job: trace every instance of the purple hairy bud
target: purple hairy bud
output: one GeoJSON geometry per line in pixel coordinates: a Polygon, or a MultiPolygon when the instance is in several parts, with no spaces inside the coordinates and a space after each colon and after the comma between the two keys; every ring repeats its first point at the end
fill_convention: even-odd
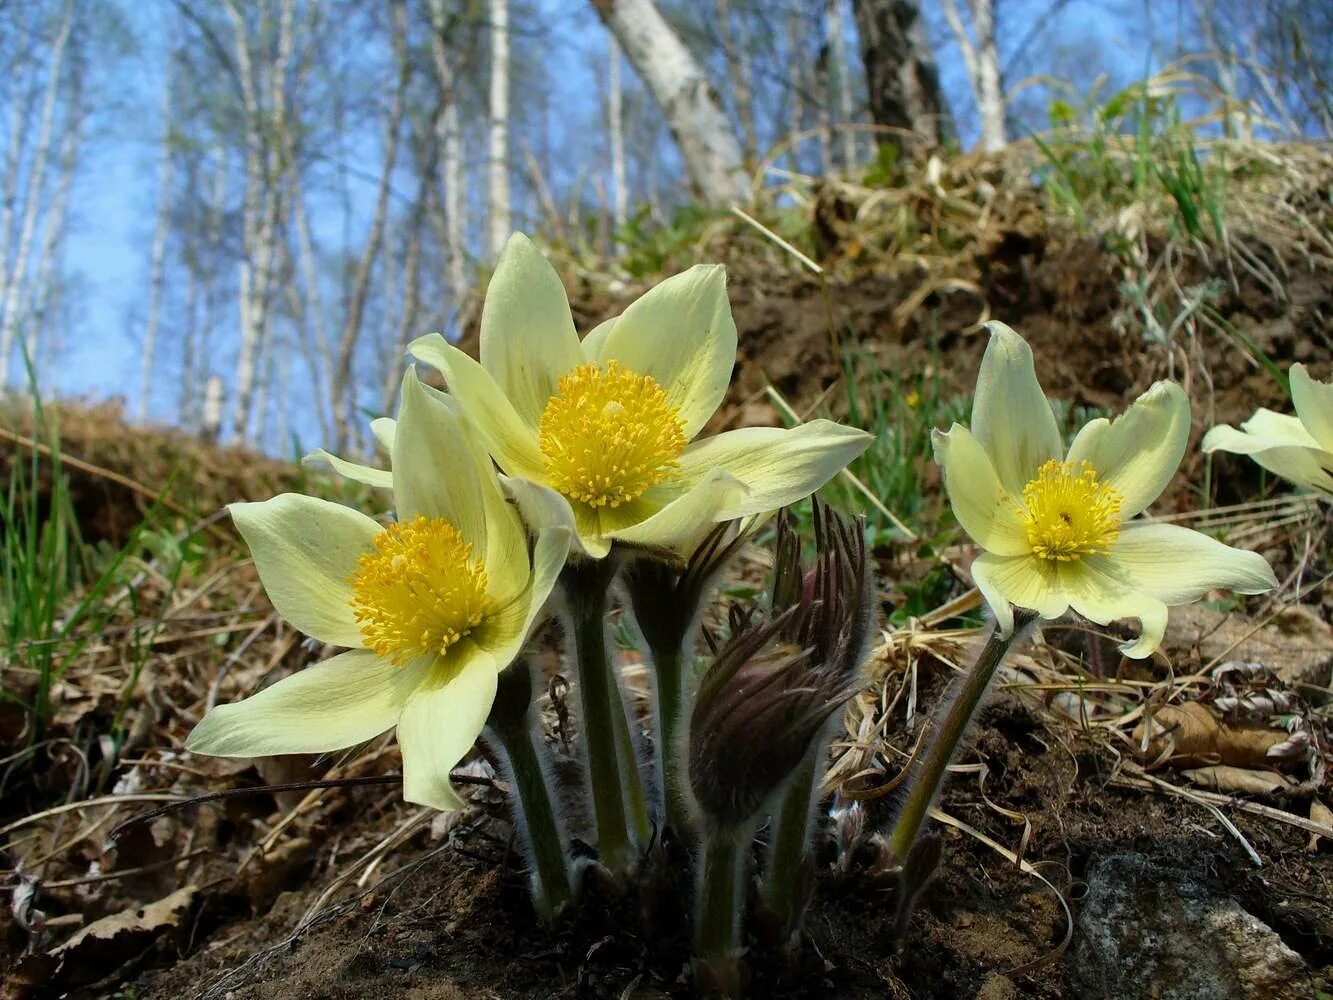
{"type": "Polygon", "coordinates": [[[860,687],[859,668],[873,620],[873,593],[867,568],[863,532],[818,503],[815,511],[816,559],[810,568],[801,563],[799,542],[786,511],[779,515],[777,551],[768,612],[762,615],[733,606],[729,615],[730,635],[723,641],[708,635],[714,658],[696,693],[687,751],[690,786],[703,820],[714,829],[746,828],[800,764],[827,721],[860,687]]]}

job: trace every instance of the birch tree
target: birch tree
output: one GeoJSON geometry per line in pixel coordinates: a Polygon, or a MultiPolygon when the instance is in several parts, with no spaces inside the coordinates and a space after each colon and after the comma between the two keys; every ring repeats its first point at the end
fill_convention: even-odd
{"type": "Polygon", "coordinates": [[[489,0],[491,51],[489,102],[489,175],[488,220],[490,251],[493,258],[501,252],[511,233],[511,208],[509,178],[509,59],[508,0],[489,0]]]}
{"type": "Polygon", "coordinates": [[[850,168],[857,160],[855,131],[847,126],[853,122],[853,106],[850,75],[846,47],[846,34],[843,13],[845,0],[828,0],[825,9],[826,29],[828,41],[829,79],[833,82],[834,96],[833,105],[836,109],[838,122],[841,126],[841,136],[842,164],[844,169],[850,168]]]}
{"type": "Polygon", "coordinates": [[[153,382],[155,356],[165,278],[165,259],[172,212],[175,163],[172,138],[173,122],[173,96],[176,72],[173,60],[167,71],[163,102],[157,214],[150,257],[148,310],[141,346],[141,364],[138,406],[138,418],[141,422],[147,419],[153,382]]]}
{"type": "MultiPolygon", "coordinates": [[[[937,68],[927,38],[919,0],[852,0],[866,78],[871,116],[878,125],[913,132],[930,145],[942,142],[954,133],[952,121],[944,101],[937,68]]],[[[884,140],[902,146],[901,136],[892,136],[884,140]]]]}
{"type": "Polygon", "coordinates": [[[992,0],[967,0],[974,40],[964,23],[955,0],[940,0],[944,15],[956,39],[978,111],[982,148],[988,152],[998,151],[1006,144],[1005,108],[994,22],[992,0]]]}
{"type": "Polygon", "coordinates": [[[28,269],[37,230],[49,156],[57,115],[58,99],[63,78],[62,68],[74,21],[75,5],[73,0],[66,0],[49,57],[47,80],[42,100],[37,138],[30,170],[18,198],[23,207],[23,214],[12,259],[7,245],[2,300],[0,304],[0,386],[7,384],[9,359],[14,347],[19,328],[28,269]]]}
{"type": "Polygon", "coordinates": [[[444,258],[447,297],[455,308],[466,292],[465,254],[466,208],[467,203],[462,158],[462,134],[456,78],[446,43],[450,28],[446,18],[444,0],[429,0],[432,60],[438,86],[438,98],[442,111],[436,120],[440,152],[440,183],[442,195],[438,200],[444,216],[442,253],[444,258]]]}
{"type": "Polygon", "coordinates": [[[628,216],[628,198],[624,135],[623,94],[621,74],[623,56],[620,46],[613,35],[608,35],[608,89],[607,110],[613,193],[613,218],[617,228],[625,224],[628,216]]]}
{"type": "Polygon", "coordinates": [[[650,0],[590,0],[602,20],[615,37],[653,97],[679,147],[695,195],[707,204],[723,205],[749,200],[750,182],[744,168],[744,151],[697,61],[650,0]]]}

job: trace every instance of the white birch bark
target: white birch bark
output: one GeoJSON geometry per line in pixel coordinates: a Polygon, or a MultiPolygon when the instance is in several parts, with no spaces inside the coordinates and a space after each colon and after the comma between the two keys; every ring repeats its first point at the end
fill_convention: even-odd
{"type": "Polygon", "coordinates": [[[628,215],[628,199],[623,120],[623,92],[621,70],[623,55],[619,44],[613,35],[608,34],[608,124],[613,192],[613,217],[617,229],[626,222],[628,215]]]}
{"type": "Polygon", "coordinates": [[[857,162],[857,134],[850,126],[853,120],[853,103],[849,67],[847,55],[844,13],[843,9],[845,0],[828,0],[825,10],[827,35],[829,42],[830,75],[834,83],[838,125],[842,126],[840,131],[842,166],[845,171],[857,162]]]}
{"type": "Polygon", "coordinates": [[[33,132],[30,123],[37,92],[36,83],[37,63],[25,50],[9,69],[11,93],[15,96],[8,110],[11,115],[9,141],[6,148],[3,191],[0,195],[0,309],[7,293],[9,272],[14,250],[15,209],[19,202],[18,185],[28,141],[33,132]]]}
{"type": "Polygon", "coordinates": [[[982,148],[989,153],[999,150],[1006,144],[1005,109],[994,26],[992,0],[968,0],[975,43],[969,34],[954,0],[941,0],[942,9],[958,44],[978,111],[982,148]]]}
{"type": "Polygon", "coordinates": [[[161,160],[159,171],[157,216],[150,253],[148,310],[141,347],[140,389],[138,403],[138,420],[143,423],[148,416],[160,316],[165,280],[165,256],[170,227],[174,182],[175,158],[171,142],[173,123],[173,92],[175,84],[175,65],[168,67],[162,111],[161,160]]]}
{"type": "Polygon", "coordinates": [[[42,242],[34,284],[37,301],[27,328],[26,352],[33,365],[34,372],[40,377],[45,367],[37,362],[42,355],[41,343],[57,294],[57,260],[65,235],[69,198],[77,165],[84,115],[79,103],[81,88],[76,85],[72,99],[59,154],[59,176],[54,196],[45,213],[42,242]]]}
{"type": "Polygon", "coordinates": [[[442,154],[440,164],[445,235],[443,246],[446,284],[450,307],[457,309],[467,289],[464,251],[466,227],[466,193],[462,165],[462,133],[456,95],[454,75],[445,43],[445,13],[443,0],[430,0],[430,12],[432,27],[432,53],[443,111],[437,121],[439,142],[442,154]]]}
{"type": "Polygon", "coordinates": [[[711,90],[701,67],[650,0],[591,0],[602,20],[611,30],[658,105],[681,150],[692,187],[700,200],[715,206],[747,201],[751,193],[741,144],[711,90]]]}
{"type": "Polygon", "coordinates": [[[509,178],[509,59],[508,0],[489,0],[491,51],[489,102],[489,168],[488,223],[491,257],[497,256],[511,235],[511,208],[509,178]]]}
{"type": "Polygon", "coordinates": [[[33,163],[21,199],[23,203],[23,216],[12,266],[6,275],[3,302],[0,312],[0,388],[7,384],[9,357],[13,349],[18,329],[21,296],[36,229],[53,129],[65,49],[73,26],[74,2],[67,0],[64,6],[61,23],[52,46],[47,85],[44,93],[33,163]]]}

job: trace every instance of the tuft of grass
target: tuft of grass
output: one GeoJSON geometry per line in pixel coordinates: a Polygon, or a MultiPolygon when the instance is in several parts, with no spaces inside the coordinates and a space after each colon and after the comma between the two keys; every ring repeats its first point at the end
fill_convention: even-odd
{"type": "MultiPolygon", "coordinates": [[[[0,700],[18,704],[24,710],[27,749],[38,746],[48,735],[53,715],[53,689],[88,646],[123,610],[136,611],[137,581],[129,576],[136,554],[163,535],[154,536],[163,502],[159,498],[120,549],[87,545],[82,535],[62,459],[59,432],[33,393],[33,438],[46,448],[15,453],[10,480],[0,498],[0,700]]],[[[147,634],[132,633],[131,679],[137,678],[156,630],[150,627],[147,634]]],[[[156,570],[173,588],[185,559],[158,561],[156,570]]],[[[133,690],[132,682],[125,690],[116,723],[124,716],[124,701],[133,690]]],[[[189,546],[188,536],[175,544],[189,546]]]]}

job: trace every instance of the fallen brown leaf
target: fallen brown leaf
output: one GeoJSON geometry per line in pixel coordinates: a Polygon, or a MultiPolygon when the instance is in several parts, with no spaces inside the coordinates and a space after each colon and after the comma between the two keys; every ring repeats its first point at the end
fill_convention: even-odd
{"type": "Polygon", "coordinates": [[[1261,770],[1224,765],[1215,765],[1183,771],[1184,776],[1193,783],[1219,792],[1270,795],[1295,786],[1293,781],[1271,770],[1261,770]]]}
{"type": "Polygon", "coordinates": [[[1137,745],[1142,746],[1146,740],[1145,760],[1151,763],[1166,760],[1181,767],[1200,767],[1220,764],[1235,765],[1252,765],[1268,762],[1267,751],[1287,739],[1288,733],[1276,730],[1247,727],[1223,723],[1208,706],[1198,702],[1190,702],[1179,706],[1167,705],[1136,726],[1134,737],[1137,745]]]}

